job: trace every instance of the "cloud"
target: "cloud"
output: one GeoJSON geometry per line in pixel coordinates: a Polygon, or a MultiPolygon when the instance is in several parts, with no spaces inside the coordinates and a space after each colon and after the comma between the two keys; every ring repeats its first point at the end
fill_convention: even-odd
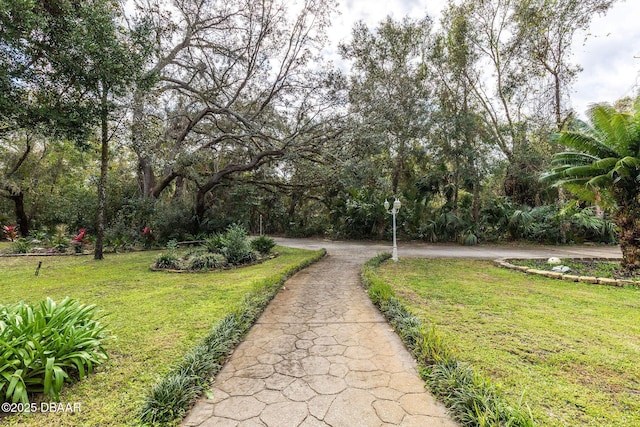
{"type": "Polygon", "coordinates": [[[602,102],[612,103],[624,96],[635,96],[640,61],[636,56],[640,56],[640,28],[637,24],[637,18],[640,14],[640,3],[634,2],[616,2],[607,15],[594,17],[591,24],[587,41],[583,43],[584,32],[577,36],[574,45],[574,62],[581,65],[583,69],[573,87],[572,104],[577,113],[584,117],[584,113],[590,104],[602,102]]]}

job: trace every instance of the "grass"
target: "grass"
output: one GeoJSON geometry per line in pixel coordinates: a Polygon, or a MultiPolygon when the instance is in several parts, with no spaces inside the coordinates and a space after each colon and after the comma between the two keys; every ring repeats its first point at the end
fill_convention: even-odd
{"type": "Polygon", "coordinates": [[[149,271],[149,267],[159,252],[144,252],[114,255],[108,255],[103,262],[94,262],[91,257],[0,258],[0,303],[10,303],[18,301],[37,302],[48,296],[58,301],[67,296],[86,304],[95,304],[109,315],[105,320],[113,337],[105,346],[111,359],[90,377],[66,389],[61,395],[61,403],[80,404],[82,410],[72,413],[36,414],[3,418],[3,425],[56,426],[94,426],[135,425],[143,399],[148,390],[209,331],[213,324],[227,315],[247,294],[258,290],[268,277],[280,278],[283,273],[314,257],[318,252],[279,248],[280,256],[265,263],[249,267],[202,274],[175,274],[149,271]],[[39,276],[33,275],[39,261],[43,262],[39,276]]]}
{"type": "Polygon", "coordinates": [[[491,380],[467,363],[458,359],[432,323],[429,327],[407,308],[405,304],[397,298],[393,289],[376,275],[376,270],[382,262],[389,258],[391,254],[383,254],[366,262],[362,272],[362,281],[372,301],[381,311],[417,361],[419,372],[433,394],[445,404],[454,420],[458,421],[461,426],[472,427],[504,426],[517,427],[534,427],[530,411],[519,403],[509,402],[491,380]]]}
{"type": "Polygon", "coordinates": [[[383,281],[387,282],[404,303],[424,321],[434,323],[459,360],[466,361],[499,384],[502,391],[512,402],[523,400],[529,405],[537,423],[546,426],[619,426],[640,425],[640,291],[636,289],[596,286],[537,277],[495,267],[489,262],[461,260],[403,260],[398,263],[385,263],[378,271],[383,281]]]}

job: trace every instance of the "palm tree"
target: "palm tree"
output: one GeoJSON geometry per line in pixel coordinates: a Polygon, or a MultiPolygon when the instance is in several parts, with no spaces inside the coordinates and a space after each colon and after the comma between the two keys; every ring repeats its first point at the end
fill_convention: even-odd
{"type": "Polygon", "coordinates": [[[640,97],[629,111],[622,111],[606,104],[593,105],[588,112],[590,124],[578,120],[557,135],[557,142],[575,150],[556,154],[552,162],[553,169],[542,176],[541,181],[564,187],[581,199],[613,207],[613,218],[619,228],[619,241],[623,254],[622,267],[632,270],[640,268],[640,97]]]}

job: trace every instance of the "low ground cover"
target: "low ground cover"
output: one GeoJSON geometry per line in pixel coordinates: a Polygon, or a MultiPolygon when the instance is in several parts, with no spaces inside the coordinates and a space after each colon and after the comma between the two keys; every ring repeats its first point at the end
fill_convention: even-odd
{"type": "Polygon", "coordinates": [[[550,271],[557,265],[567,266],[571,269],[568,274],[583,276],[592,276],[616,279],[624,279],[640,281],[640,272],[631,272],[621,267],[620,261],[608,260],[585,260],[561,259],[558,265],[549,264],[547,259],[513,259],[508,261],[514,265],[525,266],[541,270],[546,270],[550,271]]]}
{"type": "Polygon", "coordinates": [[[283,274],[317,255],[316,252],[277,247],[280,256],[265,263],[245,268],[192,275],[177,275],[150,271],[149,266],[159,253],[154,251],[112,255],[98,263],[88,257],[34,258],[0,258],[0,303],[12,303],[17,301],[36,302],[48,296],[58,301],[68,296],[86,304],[95,304],[108,315],[105,320],[113,337],[105,346],[110,358],[108,362],[86,379],[63,390],[60,397],[60,403],[72,405],[73,411],[2,418],[2,425],[57,426],[84,426],[135,425],[143,399],[151,387],[207,333],[214,323],[226,316],[249,293],[264,285],[266,279],[279,280],[283,274]],[[38,276],[33,274],[41,259],[43,263],[38,276]]]}
{"type": "Polygon", "coordinates": [[[434,323],[459,360],[467,361],[500,384],[504,394],[515,402],[522,400],[529,405],[537,424],[547,426],[613,426],[640,425],[640,368],[637,363],[640,355],[640,291],[634,288],[603,287],[538,277],[495,267],[490,262],[461,260],[405,260],[398,263],[385,263],[378,271],[381,278],[390,285],[403,302],[426,323],[434,323]]]}

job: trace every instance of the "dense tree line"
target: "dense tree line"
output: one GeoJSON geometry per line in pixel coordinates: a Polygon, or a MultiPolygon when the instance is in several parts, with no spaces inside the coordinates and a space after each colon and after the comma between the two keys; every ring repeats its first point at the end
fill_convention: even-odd
{"type": "Polygon", "coordinates": [[[569,93],[580,67],[572,61],[570,47],[577,31],[587,29],[594,14],[607,12],[615,0],[467,0],[449,3],[436,27],[430,17],[382,20],[374,29],[358,22],[338,51],[349,70],[339,69],[326,59],[327,35],[335,5],[329,0],[228,0],[137,0],[126,7],[106,0],[0,1],[0,86],[0,224],[17,224],[23,235],[62,223],[97,236],[96,259],[103,249],[140,238],[141,230],[148,226],[159,241],[217,231],[237,222],[256,232],[262,220],[266,232],[351,238],[383,238],[389,235],[389,222],[383,206],[384,198],[399,197],[403,204],[398,217],[402,235],[407,238],[475,244],[478,240],[529,239],[546,242],[615,240],[615,229],[605,203],[578,201],[575,192],[566,194],[539,179],[563,144],[552,136],[573,123],[569,93]]]}

